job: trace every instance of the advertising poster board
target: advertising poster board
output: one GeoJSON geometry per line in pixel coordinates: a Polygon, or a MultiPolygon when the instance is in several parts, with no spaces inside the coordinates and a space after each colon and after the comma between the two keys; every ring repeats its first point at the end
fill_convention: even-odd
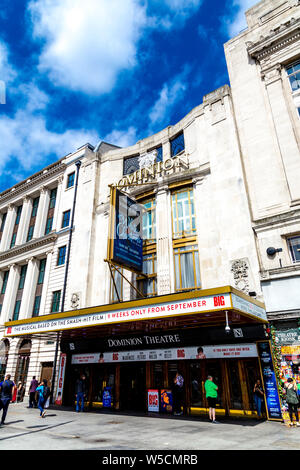
{"type": "Polygon", "coordinates": [[[60,361],[58,377],[58,384],[55,402],[56,405],[62,405],[62,400],[64,381],[66,364],[67,356],[65,353],[62,353],[60,357],[60,361]]]}
{"type": "Polygon", "coordinates": [[[159,390],[155,390],[151,389],[152,390],[148,390],[148,411],[151,412],[159,412],[159,390]]]}
{"type": "Polygon", "coordinates": [[[266,341],[267,342],[258,342],[257,344],[260,362],[264,384],[265,396],[266,401],[267,411],[269,419],[280,420],[282,419],[281,405],[279,396],[277,383],[274,368],[272,356],[270,347],[270,343],[266,341]]]}
{"type": "Polygon", "coordinates": [[[142,223],[143,207],[130,197],[114,187],[111,190],[110,232],[108,250],[108,260],[135,272],[142,272],[143,264],[143,252],[142,223]]]}
{"type": "Polygon", "coordinates": [[[161,398],[160,400],[161,412],[170,413],[172,413],[173,409],[173,400],[172,391],[167,389],[162,389],[160,394],[161,398]]]}
{"type": "Polygon", "coordinates": [[[112,404],[112,400],[111,387],[105,387],[103,393],[102,402],[103,400],[103,407],[106,408],[111,408],[112,404]]]}

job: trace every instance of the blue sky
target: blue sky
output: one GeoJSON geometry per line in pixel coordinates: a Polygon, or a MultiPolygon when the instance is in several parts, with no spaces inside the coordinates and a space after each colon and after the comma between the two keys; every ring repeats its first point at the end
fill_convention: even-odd
{"type": "Polygon", "coordinates": [[[0,192],[10,187],[88,142],[95,146],[101,140],[120,146],[128,146],[177,122],[202,101],[204,95],[229,82],[224,55],[223,44],[246,27],[244,12],[258,1],[254,0],[86,0],[1,0],[0,19],[0,80],[5,83],[5,103],[0,104],[0,192]]]}

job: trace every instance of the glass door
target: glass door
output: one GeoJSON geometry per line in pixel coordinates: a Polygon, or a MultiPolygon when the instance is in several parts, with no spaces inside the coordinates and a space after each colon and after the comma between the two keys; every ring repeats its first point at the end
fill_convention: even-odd
{"type": "Polygon", "coordinates": [[[230,408],[234,410],[236,409],[240,410],[243,409],[243,403],[241,385],[239,369],[238,364],[238,360],[232,359],[227,360],[228,373],[228,377],[230,394],[230,408]]]}

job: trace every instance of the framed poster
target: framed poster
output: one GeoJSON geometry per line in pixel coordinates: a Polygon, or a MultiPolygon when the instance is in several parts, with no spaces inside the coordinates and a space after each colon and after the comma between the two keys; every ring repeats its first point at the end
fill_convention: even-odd
{"type": "Polygon", "coordinates": [[[123,193],[115,187],[111,187],[110,230],[108,244],[108,261],[114,262],[118,265],[135,272],[142,272],[143,266],[143,257],[142,218],[144,210],[143,206],[137,203],[134,199],[123,193]]]}
{"type": "Polygon", "coordinates": [[[152,390],[148,390],[148,411],[151,412],[159,412],[159,390],[154,390],[150,389],[152,390]]]}
{"type": "Polygon", "coordinates": [[[257,344],[258,350],[261,369],[263,378],[268,419],[281,420],[282,418],[281,405],[278,390],[277,382],[275,373],[274,368],[273,361],[270,344],[268,341],[263,342],[258,342],[257,344]]]}
{"type": "Polygon", "coordinates": [[[162,389],[160,394],[161,398],[160,401],[161,411],[167,413],[172,413],[173,409],[173,400],[172,391],[168,389],[162,389]]]}

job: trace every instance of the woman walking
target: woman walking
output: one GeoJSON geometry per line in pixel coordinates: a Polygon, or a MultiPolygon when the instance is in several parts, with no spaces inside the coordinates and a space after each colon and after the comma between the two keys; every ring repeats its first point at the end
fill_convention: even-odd
{"type": "Polygon", "coordinates": [[[49,389],[47,386],[47,381],[48,380],[44,379],[37,388],[36,390],[38,393],[38,407],[40,411],[40,417],[44,418],[45,417],[45,413],[44,408],[46,401],[48,397],[49,389]]]}
{"type": "Polygon", "coordinates": [[[261,418],[261,414],[262,402],[264,394],[261,384],[260,380],[257,380],[254,386],[254,391],[253,389],[254,396],[254,400],[257,412],[258,418],[261,418]]]}

